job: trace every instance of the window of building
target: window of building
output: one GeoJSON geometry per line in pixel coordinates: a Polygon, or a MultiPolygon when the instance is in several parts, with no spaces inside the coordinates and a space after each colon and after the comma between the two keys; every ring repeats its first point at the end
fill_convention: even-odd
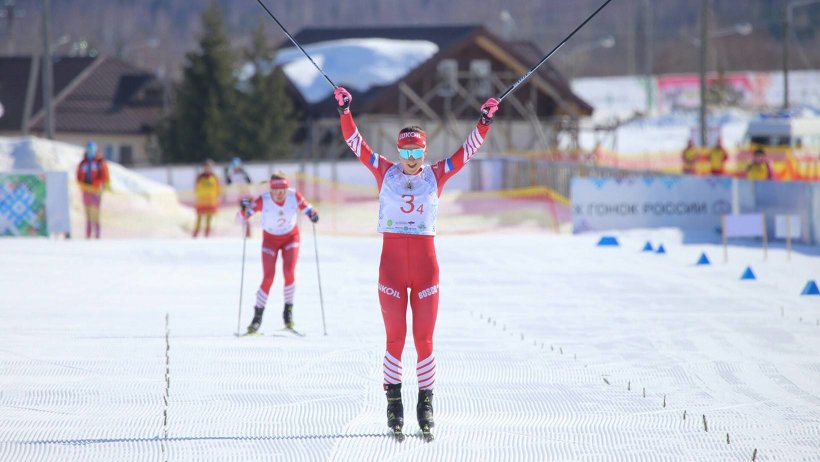
{"type": "Polygon", "coordinates": [[[474,95],[482,98],[492,96],[491,68],[491,64],[489,60],[472,60],[470,63],[471,90],[474,95]]]}
{"type": "Polygon", "coordinates": [[[444,97],[452,97],[457,93],[458,81],[458,62],[453,59],[444,59],[437,64],[437,73],[439,81],[438,94],[444,97]]]}
{"type": "Polygon", "coordinates": [[[131,145],[125,144],[120,146],[119,155],[119,163],[126,165],[131,165],[134,163],[133,154],[133,149],[131,145]]]}

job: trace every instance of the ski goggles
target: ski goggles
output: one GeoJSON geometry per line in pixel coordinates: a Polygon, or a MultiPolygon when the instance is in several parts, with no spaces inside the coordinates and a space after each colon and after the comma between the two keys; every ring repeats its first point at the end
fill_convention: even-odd
{"type": "Polygon", "coordinates": [[[398,149],[400,156],[405,159],[421,159],[424,155],[425,148],[419,148],[417,149],[398,149]]]}

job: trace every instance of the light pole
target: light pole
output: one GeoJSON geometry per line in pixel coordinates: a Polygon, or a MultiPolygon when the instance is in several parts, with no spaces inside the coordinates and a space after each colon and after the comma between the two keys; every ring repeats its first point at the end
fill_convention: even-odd
{"type": "Polygon", "coordinates": [[[650,114],[654,106],[654,95],[652,83],[653,62],[654,50],[654,45],[653,12],[651,0],[643,0],[643,17],[644,25],[643,29],[644,37],[644,65],[646,100],[646,114],[650,114]]]}
{"type": "Polygon", "coordinates": [[[707,55],[709,32],[709,0],[701,0],[700,51],[699,69],[700,85],[700,146],[707,146],[707,126],[706,77],[707,55]]]}
{"type": "Polygon", "coordinates": [[[700,146],[707,146],[707,85],[706,74],[707,70],[709,39],[735,34],[747,35],[751,33],[753,28],[751,24],[747,23],[743,23],[737,24],[729,28],[721,29],[710,33],[709,28],[709,0],[701,0],[701,16],[700,39],[694,42],[699,48],[700,106],[700,146]]]}
{"type": "Polygon", "coordinates": [[[54,139],[54,134],[55,130],[52,98],[53,92],[53,75],[51,51],[50,24],[50,16],[51,4],[50,0],[43,0],[43,11],[42,15],[43,27],[43,43],[44,47],[43,60],[43,76],[42,80],[43,88],[43,98],[46,115],[45,126],[46,134],[49,139],[54,139]]]}
{"type": "Polygon", "coordinates": [[[790,31],[793,14],[795,8],[819,2],[820,0],[799,0],[788,3],[785,8],[784,21],[783,52],[783,109],[786,110],[789,108],[789,55],[790,31]]]}

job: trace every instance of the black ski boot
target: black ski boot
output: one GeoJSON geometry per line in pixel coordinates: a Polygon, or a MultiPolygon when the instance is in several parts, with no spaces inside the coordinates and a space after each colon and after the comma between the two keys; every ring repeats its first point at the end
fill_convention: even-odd
{"type": "Polygon", "coordinates": [[[294,327],[292,316],[292,312],[293,304],[291,303],[285,303],[283,313],[283,320],[286,328],[292,330],[294,327]]]}
{"type": "Polygon", "coordinates": [[[417,417],[419,426],[422,431],[422,435],[425,441],[429,442],[433,440],[431,429],[434,425],[433,409],[432,405],[433,391],[428,389],[429,390],[419,390],[417,406],[417,417]]]}
{"type": "Polygon", "coordinates": [[[250,325],[248,326],[247,331],[248,334],[253,334],[257,333],[261,324],[264,310],[264,307],[254,307],[255,314],[250,325]]]}
{"type": "Polygon", "coordinates": [[[404,440],[404,436],[402,432],[403,422],[403,408],[401,392],[401,384],[387,384],[385,388],[387,400],[387,426],[393,431],[394,435],[400,442],[404,440]]]}

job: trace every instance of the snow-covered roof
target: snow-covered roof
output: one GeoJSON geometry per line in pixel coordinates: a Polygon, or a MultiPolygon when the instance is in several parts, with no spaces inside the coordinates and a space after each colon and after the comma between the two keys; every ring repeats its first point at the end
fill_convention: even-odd
{"type": "MultiPolygon", "coordinates": [[[[365,92],[373,87],[389,85],[399,80],[420,64],[428,60],[439,51],[439,46],[428,40],[405,40],[378,38],[357,38],[317,42],[304,47],[316,63],[338,85],[342,85],[358,92],[365,92]]],[[[274,66],[282,65],[286,75],[300,92],[307,102],[314,104],[332,95],[333,88],[297,48],[288,48],[279,52],[274,62],[274,66]]]]}

